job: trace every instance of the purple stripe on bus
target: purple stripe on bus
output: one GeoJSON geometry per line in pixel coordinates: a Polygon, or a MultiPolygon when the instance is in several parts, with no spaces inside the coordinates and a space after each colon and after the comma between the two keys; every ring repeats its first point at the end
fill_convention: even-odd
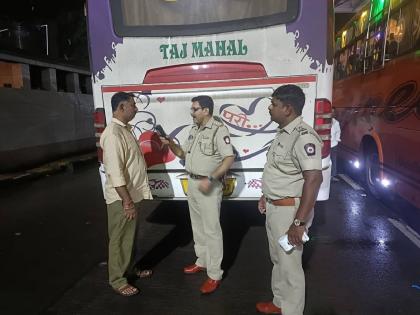
{"type": "Polygon", "coordinates": [[[95,78],[102,79],[104,78],[104,71],[107,66],[107,63],[113,62],[115,58],[115,45],[123,42],[123,39],[119,37],[115,34],[113,29],[110,5],[108,0],[88,0],[89,20],[89,26],[90,34],[94,34],[96,35],[89,38],[91,45],[91,70],[95,78]]]}
{"type": "Polygon", "coordinates": [[[286,25],[287,32],[295,33],[295,46],[298,51],[305,51],[305,55],[307,55],[312,59],[311,68],[313,69],[317,69],[319,65],[322,65],[322,71],[325,71],[326,63],[327,49],[326,40],[328,39],[327,32],[328,14],[325,7],[327,4],[323,2],[321,6],[319,1],[300,1],[300,12],[298,18],[292,23],[286,25]],[[325,35],[325,38],[319,38],[319,34],[325,35]]]}

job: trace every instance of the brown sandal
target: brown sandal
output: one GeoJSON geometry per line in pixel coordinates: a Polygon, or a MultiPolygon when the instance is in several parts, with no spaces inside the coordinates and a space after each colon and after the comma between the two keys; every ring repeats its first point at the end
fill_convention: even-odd
{"type": "Polygon", "coordinates": [[[135,287],[129,284],[126,284],[119,288],[114,288],[115,291],[119,294],[123,296],[127,297],[135,295],[139,293],[139,290],[135,287]]]}
{"type": "Polygon", "coordinates": [[[137,273],[135,273],[138,278],[148,278],[152,276],[153,272],[154,271],[146,269],[144,270],[139,270],[135,272],[137,273]]]}

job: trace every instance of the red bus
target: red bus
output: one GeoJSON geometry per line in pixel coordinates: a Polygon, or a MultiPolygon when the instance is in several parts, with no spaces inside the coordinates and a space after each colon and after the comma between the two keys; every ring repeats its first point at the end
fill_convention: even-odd
{"type": "Polygon", "coordinates": [[[337,33],[336,39],[333,102],[342,130],[339,156],[351,163],[355,168],[363,171],[366,184],[371,193],[378,196],[385,192],[394,192],[420,208],[420,49],[420,0],[373,0],[365,7],[337,33]]]}

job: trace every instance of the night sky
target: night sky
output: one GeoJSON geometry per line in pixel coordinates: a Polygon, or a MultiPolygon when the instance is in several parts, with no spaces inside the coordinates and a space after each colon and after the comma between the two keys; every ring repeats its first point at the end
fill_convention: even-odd
{"type": "Polygon", "coordinates": [[[0,14],[1,18],[10,18],[22,22],[38,22],[43,23],[61,16],[67,12],[76,12],[83,15],[83,10],[85,1],[83,0],[59,1],[61,0],[12,0],[3,2],[0,14]]]}

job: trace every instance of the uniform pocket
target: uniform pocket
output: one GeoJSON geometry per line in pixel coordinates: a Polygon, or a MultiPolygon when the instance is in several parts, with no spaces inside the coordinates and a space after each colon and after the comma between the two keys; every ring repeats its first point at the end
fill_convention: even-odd
{"type": "Polygon", "coordinates": [[[209,138],[202,138],[199,144],[200,150],[202,153],[202,154],[210,156],[214,154],[213,147],[213,143],[211,139],[209,138]]]}
{"type": "Polygon", "coordinates": [[[276,165],[279,170],[286,174],[296,174],[297,170],[294,164],[291,156],[290,149],[278,145],[273,151],[273,159],[276,165]]]}
{"type": "Polygon", "coordinates": [[[287,156],[289,153],[289,152],[286,147],[280,145],[276,145],[272,152],[274,161],[280,160],[284,160],[287,156]]]}

